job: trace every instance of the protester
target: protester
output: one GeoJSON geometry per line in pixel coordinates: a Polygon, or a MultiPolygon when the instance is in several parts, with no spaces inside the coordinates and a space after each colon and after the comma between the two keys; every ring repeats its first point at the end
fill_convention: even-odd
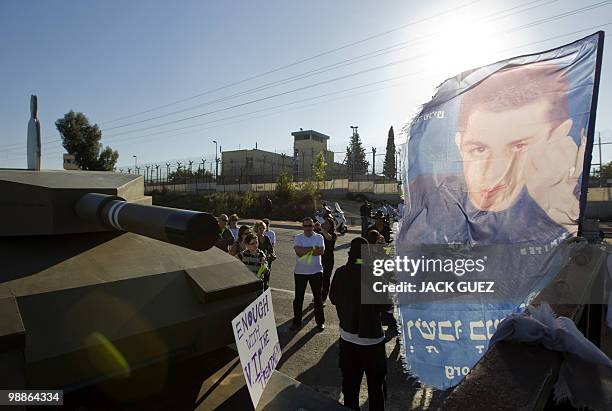
{"type": "Polygon", "coordinates": [[[369,244],[373,245],[374,244],[385,244],[385,240],[383,236],[375,229],[372,229],[367,232],[367,236],[366,238],[369,244]]]}
{"type": "Polygon", "coordinates": [[[270,218],[271,216],[272,207],[273,207],[272,201],[268,195],[266,195],[264,202],[264,206],[263,204],[265,218],[270,218]]]}
{"type": "Polygon", "coordinates": [[[351,241],[347,264],[339,268],[335,272],[330,291],[330,300],[336,307],[340,327],[339,364],[342,375],[342,390],[344,397],[344,405],[354,410],[359,410],[359,395],[361,382],[364,372],[367,378],[369,410],[384,410],[384,394],[385,378],[387,370],[385,346],[385,336],[382,325],[381,313],[390,310],[390,305],[361,304],[361,276],[362,248],[369,243],[363,238],[359,237],[351,241]]]}
{"type": "Polygon", "coordinates": [[[294,248],[297,258],[294,272],[295,290],[295,297],[293,303],[294,314],[293,323],[291,329],[296,330],[300,329],[302,325],[302,315],[304,295],[307,284],[310,283],[310,287],[313,295],[314,313],[319,332],[325,330],[325,320],[321,297],[322,287],[322,274],[323,270],[321,258],[325,248],[323,235],[313,232],[314,224],[312,218],[308,217],[303,219],[303,233],[294,237],[294,248]]]}
{"type": "Polygon", "coordinates": [[[333,214],[332,210],[325,201],[321,201],[321,207],[325,218],[333,214]]]}
{"type": "Polygon", "coordinates": [[[239,229],[237,225],[239,219],[237,214],[231,214],[229,218],[229,229],[232,233],[234,239],[238,239],[238,233],[239,229]]]}
{"type": "Polygon", "coordinates": [[[366,199],[360,208],[361,222],[361,235],[365,237],[368,227],[369,223],[369,219],[371,216],[372,212],[372,208],[368,201],[366,199]]]}
{"type": "Polygon", "coordinates": [[[236,256],[242,251],[247,248],[244,242],[245,238],[245,235],[251,231],[250,227],[246,225],[242,225],[239,229],[237,238],[230,248],[229,253],[234,256],[236,256]]]}
{"type": "Polygon", "coordinates": [[[242,250],[238,255],[238,258],[259,278],[264,282],[264,290],[268,288],[269,280],[269,271],[267,265],[266,255],[262,250],[258,248],[258,238],[256,234],[252,232],[248,232],[245,236],[246,249],[242,250]]]}
{"type": "Polygon", "coordinates": [[[270,230],[270,221],[268,218],[264,218],[262,221],[266,224],[266,230],[264,234],[269,238],[274,248],[276,241],[276,236],[274,231],[270,230]]]}
{"type": "Polygon", "coordinates": [[[321,234],[321,223],[318,221],[314,221],[314,225],[313,230],[315,233],[321,234]]]}
{"type": "Polygon", "coordinates": [[[376,230],[383,236],[386,243],[391,243],[391,230],[390,225],[385,222],[385,217],[381,211],[377,211],[374,217],[375,223],[367,229],[367,232],[372,230],[376,230]]]}
{"type": "Polygon", "coordinates": [[[219,227],[219,232],[218,239],[215,246],[228,253],[229,248],[234,242],[235,240],[233,236],[231,231],[227,228],[228,218],[227,214],[221,214],[217,219],[219,227]]]}
{"type": "Polygon", "coordinates": [[[270,238],[265,235],[266,226],[264,222],[259,220],[254,223],[253,230],[256,235],[257,235],[259,244],[259,249],[263,251],[266,255],[267,264],[269,269],[271,269],[271,264],[276,258],[272,244],[270,238]]]}
{"type": "Polygon", "coordinates": [[[323,274],[322,279],[322,290],[321,299],[324,307],[329,292],[330,284],[334,263],[334,252],[337,235],[335,231],[335,224],[332,218],[328,217],[322,225],[322,229],[321,234],[323,235],[325,248],[322,257],[323,274]]]}
{"type": "MultiPolygon", "coordinates": [[[[385,244],[385,239],[376,229],[368,230],[367,237],[367,243],[373,246],[372,251],[373,255],[372,258],[386,259],[386,254],[383,247],[385,244]]],[[[388,327],[385,333],[385,341],[388,341],[399,334],[397,321],[394,314],[395,309],[392,305],[388,310],[381,313],[381,320],[384,326],[388,327]]],[[[383,275],[386,282],[395,282],[394,276],[391,274],[383,275]]]]}
{"type": "Polygon", "coordinates": [[[403,218],[405,206],[404,199],[403,197],[400,197],[400,200],[398,204],[398,215],[400,219],[403,218]]]}

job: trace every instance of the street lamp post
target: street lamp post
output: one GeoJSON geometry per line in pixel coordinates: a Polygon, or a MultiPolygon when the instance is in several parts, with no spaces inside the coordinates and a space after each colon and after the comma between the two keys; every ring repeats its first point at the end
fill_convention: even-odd
{"type": "Polygon", "coordinates": [[[215,145],[215,182],[217,181],[218,175],[218,145],[217,141],[213,141],[213,142],[215,145]]]}
{"type": "Polygon", "coordinates": [[[133,155],[133,157],[135,160],[135,170],[137,167],[137,156],[135,155],[133,155]]]}

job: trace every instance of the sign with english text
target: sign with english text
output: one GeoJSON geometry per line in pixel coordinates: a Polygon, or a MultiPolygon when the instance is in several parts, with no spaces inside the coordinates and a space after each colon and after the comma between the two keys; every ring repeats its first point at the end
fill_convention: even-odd
{"type": "Polygon", "coordinates": [[[254,301],[248,307],[232,320],[232,325],[234,336],[247,386],[254,407],[255,409],[267,384],[281,357],[281,349],[277,333],[270,289],[268,289],[254,301]]]}

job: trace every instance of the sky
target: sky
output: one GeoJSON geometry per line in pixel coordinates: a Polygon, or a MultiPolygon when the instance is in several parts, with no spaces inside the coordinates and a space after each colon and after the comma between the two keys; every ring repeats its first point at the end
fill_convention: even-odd
{"type": "MultiPolygon", "coordinates": [[[[63,149],[54,122],[70,110],[82,112],[102,129],[102,143],[119,151],[118,167],[169,162],[186,159],[214,158],[216,140],[223,150],[254,148],[292,154],[292,132],[304,128],[330,135],[329,148],[337,153],[336,160],[341,161],[351,133],[350,126],[357,126],[367,152],[377,148],[380,170],[389,126],[393,126],[399,144],[405,137],[398,132],[433,94],[437,85],[462,71],[514,56],[555,48],[599,30],[612,30],[612,1],[532,0],[330,1],[175,1],[24,1],[2,0],[0,10],[0,168],[24,168],[30,94],[37,94],[42,138],[42,169],[61,169],[63,149]]],[[[612,52],[604,50],[596,129],[605,141],[612,141],[612,52]]],[[[603,146],[603,162],[612,161],[612,145],[603,146]]],[[[592,162],[599,162],[597,147],[592,162]]]]}

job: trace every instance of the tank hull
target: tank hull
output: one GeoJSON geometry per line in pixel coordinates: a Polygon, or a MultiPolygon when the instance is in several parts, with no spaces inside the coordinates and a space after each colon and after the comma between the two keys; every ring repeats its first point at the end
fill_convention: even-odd
{"type": "Polygon", "coordinates": [[[14,364],[0,379],[0,386],[64,389],[68,392],[109,380],[128,378],[135,370],[155,364],[158,372],[149,385],[152,390],[163,385],[167,368],[172,362],[203,355],[233,343],[231,320],[253,300],[261,289],[261,282],[237,260],[215,248],[202,253],[131,233],[101,232],[97,233],[18,237],[0,237],[0,258],[5,262],[0,269],[0,305],[4,319],[0,324],[0,353],[14,364]]]}

